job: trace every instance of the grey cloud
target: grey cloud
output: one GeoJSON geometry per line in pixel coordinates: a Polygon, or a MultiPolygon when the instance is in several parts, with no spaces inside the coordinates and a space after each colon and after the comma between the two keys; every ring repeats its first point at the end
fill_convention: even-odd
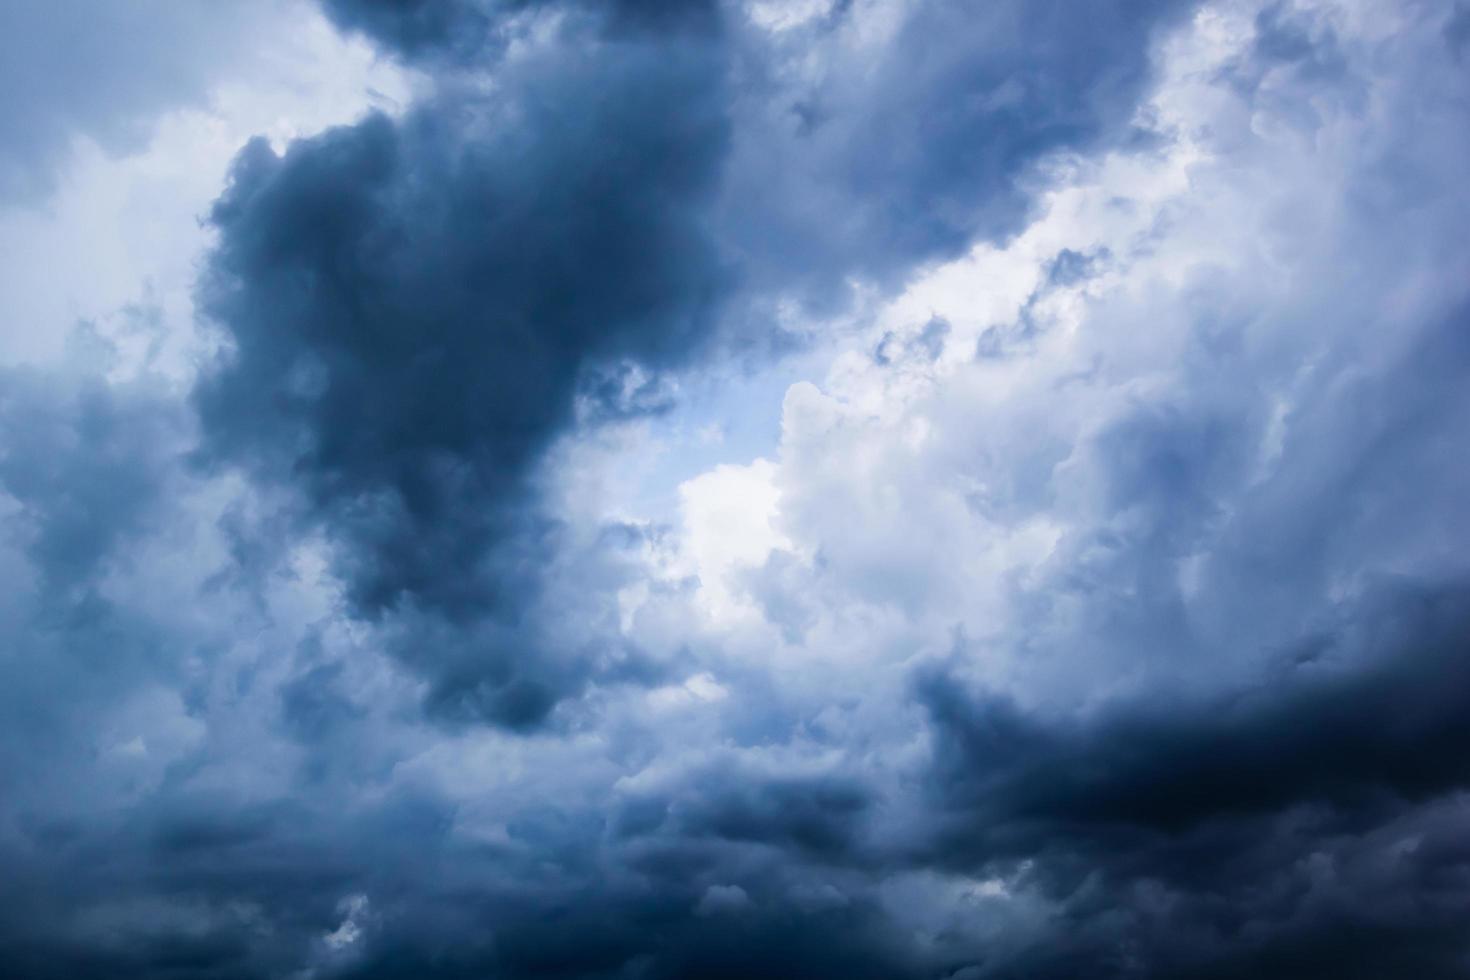
{"type": "Polygon", "coordinates": [[[146,383],[115,387],[96,375],[60,378],[38,370],[8,369],[0,377],[0,486],[21,508],[10,521],[41,577],[40,592],[49,601],[80,601],[106,563],[123,557],[127,536],[142,531],[157,513],[170,476],[172,457],[182,443],[183,413],[146,383]]]}
{"type": "MultiPolygon", "coordinates": [[[[330,18],[343,29],[368,36],[387,51],[415,63],[481,68],[500,57],[508,40],[524,33],[524,17],[559,5],[552,0],[323,0],[323,7],[330,18]]],[[[717,24],[717,4],[711,0],[576,0],[566,4],[603,18],[613,34],[651,30],[666,31],[709,30],[717,24]]]]}
{"type": "Polygon", "coordinates": [[[1001,238],[1019,228],[1039,180],[1034,166],[1053,153],[1087,150],[1129,139],[1129,118],[1148,77],[1150,38],[1187,14],[1192,3],[1164,2],[1091,4],[1083,11],[1057,3],[995,3],[982,6],[927,0],[905,8],[891,40],[873,47],[862,44],[863,17],[881,18],[881,5],[838,4],[830,17],[758,45],[748,56],[751,92],[745,92],[726,202],[734,247],[748,273],[781,289],[795,288],[817,306],[842,300],[844,278],[856,274],[887,283],[900,282],[916,262],[951,257],[978,238],[1001,238]],[[798,66],[815,53],[824,69],[813,78],[798,66]]]}
{"type": "Polygon", "coordinates": [[[998,857],[1017,847],[1027,854],[1046,840],[1086,841],[1076,831],[1097,827],[1103,847],[1113,834],[1126,840],[1130,829],[1181,837],[1203,824],[1278,813],[1299,805],[1319,805],[1373,815],[1378,806],[1400,807],[1453,792],[1470,780],[1463,755],[1467,659],[1464,587],[1426,590],[1405,585],[1367,600],[1354,617],[1331,627],[1256,688],[1216,695],[1209,701],[1144,702],[1105,709],[1094,719],[1057,728],[1027,715],[1003,699],[971,703],[940,674],[925,678],[918,689],[942,733],[938,772],[945,798],[973,810],[963,821],[976,829],[979,854],[988,850],[982,836],[993,834],[998,857]]]}
{"type": "Polygon", "coordinates": [[[159,112],[201,100],[226,65],[242,56],[262,25],[256,10],[234,0],[204,5],[171,3],[166,0],[55,0],[45,3],[7,3],[0,10],[0,201],[29,199],[50,191],[72,138],[85,134],[112,152],[138,147],[159,112]]]}
{"type": "Polygon", "coordinates": [[[548,440],[567,424],[580,373],[590,364],[629,356],[657,362],[683,356],[720,281],[693,216],[723,136],[720,115],[698,53],[661,58],[656,47],[608,47],[582,61],[575,77],[551,72],[554,50],[522,68],[520,97],[498,104],[443,104],[396,124],[380,116],[296,146],[279,159],[261,142],[248,149],[213,217],[223,236],[204,299],[226,330],[232,348],[198,394],[211,459],[240,458],[271,474],[299,474],[316,509],[327,511],[361,544],[351,578],[354,598],[364,610],[381,609],[406,593],[443,608],[485,600],[474,571],[503,503],[524,492],[527,472],[548,440]],[[672,115],[641,108],[678,89],[683,98],[672,115]],[[596,149],[612,141],[620,148],[609,160],[596,149]]]}
{"type": "Polygon", "coordinates": [[[481,56],[490,40],[497,21],[487,4],[478,4],[464,0],[325,0],[323,6],[329,17],[344,30],[358,32],[373,38],[389,49],[398,51],[411,58],[422,54],[455,51],[466,57],[481,56]]]}
{"type": "Polygon", "coordinates": [[[1463,813],[1466,769],[1467,609],[1464,585],[1427,588],[1406,583],[1386,588],[1344,616],[1322,642],[1251,687],[1213,694],[1206,700],[1153,698],[1106,704],[1089,717],[1052,718],[1001,697],[970,695],[940,668],[921,673],[915,692],[931,713],[936,737],[929,832],[916,832],[911,860],[961,869],[968,874],[1009,876],[1016,891],[1035,890],[1057,904],[1059,918],[1012,957],[983,954],[976,976],[1066,976],[1083,967],[1099,976],[1372,976],[1407,970],[1423,976],[1458,976],[1470,952],[1452,913],[1465,900],[1470,878],[1446,831],[1463,813]],[[1333,939],[1363,930],[1354,942],[1333,939]]]}
{"type": "MultiPolygon", "coordinates": [[[[85,329],[77,337],[90,352],[81,365],[61,372],[19,367],[0,370],[0,482],[6,506],[4,531],[7,592],[2,624],[7,636],[0,662],[0,687],[8,718],[7,759],[13,764],[25,756],[25,742],[74,735],[65,728],[100,700],[105,702],[149,677],[167,673],[166,659],[153,648],[158,638],[135,611],[107,597],[106,580],[138,574],[133,547],[172,523],[166,506],[177,479],[178,462],[187,438],[187,419],[179,404],[148,377],[114,384],[104,378],[107,350],[85,329]]],[[[0,776],[9,782],[19,771],[9,764],[0,776]]]]}
{"type": "Polygon", "coordinates": [[[666,791],[636,796],[621,809],[615,825],[620,838],[644,840],[655,849],[703,840],[760,845],[840,863],[857,852],[865,817],[873,801],[871,790],[856,779],[840,775],[764,777],[727,765],[709,767],[680,782],[675,793],[666,791]]]}
{"type": "MultiPolygon", "coordinates": [[[[910,16],[872,79],[834,87],[824,123],[808,135],[781,135],[758,107],[793,96],[741,81],[762,58],[774,65],[791,54],[700,7],[629,2],[605,7],[570,5],[548,43],[526,34],[521,54],[494,62],[494,94],[476,96],[454,82],[398,122],[379,116],[295,144],[279,158],[261,141],[244,150],[211,219],[222,234],[201,293],[207,311],[223,327],[229,350],[195,395],[206,433],[200,458],[302,489],[306,522],[327,528],[354,609],[368,619],[408,610],[421,633],[408,657],[432,679],[430,703],[440,714],[533,726],[596,670],[584,655],[551,652],[537,630],[518,628],[538,602],[557,529],[538,509],[533,478],[546,447],[577,424],[665,410],[655,381],[719,339],[762,346],[745,314],[786,289],[809,290],[811,270],[865,271],[872,260],[894,269],[1000,227],[979,218],[1032,160],[1061,146],[1082,146],[1115,124],[1142,83],[1149,32],[1168,5],[1148,5],[1107,24],[1107,57],[1059,9],[1003,6],[990,15],[1009,45],[993,44],[987,31],[950,31],[960,14],[941,3],[924,4],[910,16]],[[1007,46],[1042,34],[1058,41],[1056,61],[1022,67],[1007,46]],[[837,216],[865,213],[866,202],[893,202],[855,237],[837,216]],[[436,665],[426,616],[448,617],[449,629],[436,665]],[[755,160],[744,147],[768,136],[786,148],[755,160]],[[939,38],[955,46],[916,59],[914,49],[939,38]],[[800,264],[777,253],[805,236],[800,264]],[[628,393],[629,364],[650,377],[628,393]],[[782,158],[791,170],[773,175],[768,163],[782,158]],[[912,129],[927,114],[940,131],[912,129]],[[917,79],[900,66],[925,64],[917,79]]],[[[459,45],[484,51],[482,33],[506,30],[535,5],[335,3],[332,16],[412,59],[444,57],[463,68],[459,45]]],[[[857,72],[854,56],[837,51],[838,78],[857,72]]]]}
{"type": "MultiPolygon", "coordinates": [[[[920,2],[867,64],[843,33],[865,13],[852,3],[775,41],[736,18],[682,23],[670,4],[569,5],[505,49],[491,35],[532,7],[340,2],[333,17],[439,77],[440,88],[399,118],[376,115],[274,151],[261,140],[244,149],[211,218],[219,238],[198,292],[225,345],[187,401],[159,379],[108,380],[103,370],[0,373],[0,474],[11,535],[0,562],[31,588],[1,602],[0,873],[19,900],[0,911],[0,972],[19,977],[1011,977],[1464,976],[1467,963],[1467,589],[1460,555],[1470,470],[1459,462],[1468,402],[1461,207],[1453,126],[1361,135],[1353,90],[1369,63],[1353,38],[1273,7],[1218,96],[1307,161],[1354,177],[1325,232],[1247,213],[1271,261],[1179,271],[1163,299],[1122,289],[1089,302],[1069,360],[1028,388],[1025,371],[1053,325],[1046,307],[1129,269],[1133,254],[1044,246],[1036,290],[1006,334],[1014,397],[967,400],[965,372],[889,433],[856,411],[826,432],[793,422],[777,463],[786,547],[733,578],[752,615],[714,629],[692,612],[698,585],[649,570],[668,542],[632,522],[594,529],[556,510],[544,466],[562,438],[671,410],[679,372],[732,345],[772,341],[752,311],[791,294],[818,305],[847,273],[897,282],[919,263],[1012,228],[1028,207],[1027,170],[1051,151],[1130,145],[1149,33],[1186,8],[1148,5],[991,5],[977,24],[954,5],[920,2]],[[1038,523],[1056,542],[1042,557],[973,572],[970,549],[1038,523]],[[1317,155],[1324,120],[1375,145],[1343,160],[1317,155]],[[803,45],[828,59],[817,76],[785,75],[803,45]],[[655,596],[626,626],[625,585],[655,596]],[[331,555],[320,582],[311,570],[319,538],[331,555]]],[[[854,371],[947,370],[965,322],[937,317],[859,348],[854,371]]],[[[1188,251],[1200,216],[1173,212],[1138,248],[1188,251]]],[[[1262,169],[1227,133],[1227,160],[1191,171],[1202,186],[1262,169]]],[[[1429,119],[1447,118],[1430,85],[1405,85],[1429,119]]]]}
{"type": "Polygon", "coordinates": [[[396,122],[380,116],[297,143],[279,158],[261,141],[245,150],[212,217],[222,236],[203,291],[204,304],[226,331],[228,354],[201,382],[196,396],[206,436],[200,457],[211,464],[241,463],[265,480],[301,485],[307,521],[328,527],[354,608],[367,618],[410,607],[466,630],[460,643],[480,650],[441,670],[425,655],[427,671],[455,689],[434,696],[516,724],[538,721],[580,672],[564,660],[561,678],[524,679],[516,668],[494,680],[497,663],[534,663],[536,638],[523,632],[499,641],[535,600],[555,524],[539,514],[531,478],[546,446],[572,423],[576,401],[606,399],[605,370],[633,360],[655,370],[683,362],[700,344],[725,278],[699,217],[726,139],[718,53],[703,42],[674,48],[649,34],[601,36],[597,23],[580,17],[543,49],[503,66],[491,97],[444,94],[396,122]],[[472,692],[484,681],[489,701],[472,692]]]}

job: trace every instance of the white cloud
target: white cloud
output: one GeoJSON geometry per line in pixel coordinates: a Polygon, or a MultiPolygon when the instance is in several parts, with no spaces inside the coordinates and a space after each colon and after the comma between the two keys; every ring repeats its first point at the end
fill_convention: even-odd
{"type": "Polygon", "coordinates": [[[776,467],[770,460],[759,459],[746,466],[722,465],[679,486],[685,538],[684,549],[692,572],[700,581],[699,597],[710,615],[718,619],[733,615],[740,601],[735,576],[738,572],[760,566],[773,549],[783,546],[784,538],[773,526],[780,507],[779,493],[773,482],[776,467]]]}

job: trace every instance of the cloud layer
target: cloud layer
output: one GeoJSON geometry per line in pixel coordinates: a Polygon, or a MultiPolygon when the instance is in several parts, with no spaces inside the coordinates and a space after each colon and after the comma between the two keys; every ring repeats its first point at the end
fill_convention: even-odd
{"type": "MultiPolygon", "coordinates": [[[[0,601],[0,871],[19,900],[0,912],[0,972],[16,977],[1354,977],[1467,975],[1463,913],[1470,896],[1470,567],[1466,567],[1470,327],[1464,9],[1425,2],[993,3],[508,3],[329,0],[323,16],[400,65],[414,97],[321,132],[245,144],[205,219],[186,369],[161,367],[164,323],[142,307],[78,327],[55,363],[0,367],[0,566],[13,586],[0,601]],[[752,452],[721,440],[739,419],[768,414],[780,427],[752,452]]],[[[127,68],[128,113],[187,102],[230,68],[186,82],[127,68]]],[[[0,117],[32,186],[50,186],[62,144],[0,117]]],[[[85,130],[58,95],[46,132],[85,130]]]]}

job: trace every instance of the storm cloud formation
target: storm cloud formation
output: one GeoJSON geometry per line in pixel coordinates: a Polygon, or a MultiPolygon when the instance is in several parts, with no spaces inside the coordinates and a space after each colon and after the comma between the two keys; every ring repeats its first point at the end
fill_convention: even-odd
{"type": "MultiPolygon", "coordinates": [[[[535,590],[543,531],[527,479],[547,444],[573,421],[579,393],[593,415],[638,410],[638,372],[656,372],[686,360],[702,339],[723,285],[718,259],[700,221],[726,137],[718,53],[709,40],[684,37],[678,46],[649,33],[606,35],[604,25],[575,15],[554,40],[503,66],[490,96],[446,92],[397,121],[381,115],[294,145],[280,158],[261,140],[247,147],[211,217],[222,238],[205,285],[205,306],[229,331],[230,350],[197,394],[210,459],[240,460],[269,478],[302,485],[309,513],[329,527],[354,609],[370,618],[406,604],[460,623],[500,613],[515,618],[535,590]]],[[[501,710],[511,722],[534,721],[554,692],[541,686],[501,710]]],[[[500,684],[545,684],[509,674],[500,684]]]]}
{"type": "Polygon", "coordinates": [[[718,270],[695,217],[722,139],[717,104],[703,66],[670,64],[663,51],[633,49],[582,65],[586,75],[570,81],[544,64],[520,66],[532,91],[504,105],[450,102],[396,124],[382,115],[297,145],[279,159],[264,142],[253,143],[236,165],[230,189],[212,213],[223,239],[209,281],[208,307],[230,330],[225,366],[200,389],[201,413],[214,455],[245,458],[307,484],[313,504],[350,526],[364,546],[355,599],[370,611],[409,593],[439,607],[481,603],[472,569],[497,503],[525,492],[523,476],[550,439],[571,421],[578,384],[593,367],[613,371],[627,358],[656,367],[683,356],[699,332],[719,285],[718,270]],[[561,87],[597,95],[582,107],[561,97],[561,87]],[[605,160],[593,156],[593,148],[615,138],[620,152],[605,160]],[[651,109],[672,102],[677,115],[651,109]]]}
{"type": "Polygon", "coordinates": [[[1453,824],[1464,816],[1467,676],[1464,586],[1431,592],[1400,585],[1367,599],[1365,609],[1307,654],[1290,659],[1270,685],[1191,701],[1111,704],[1090,718],[1047,724],[1001,698],[968,698],[939,674],[924,677],[918,688],[940,735],[933,782],[938,828],[920,859],[980,872],[1013,874],[1059,902],[1090,925],[1026,963],[1026,975],[1066,975],[1134,948],[1147,951],[1149,973],[1160,975],[1291,975],[1296,971],[1367,977],[1410,968],[1429,976],[1461,973],[1466,951],[1459,920],[1468,857],[1453,824]],[[1382,854],[1385,837],[1398,842],[1382,854]]]}
{"type": "MultiPolygon", "coordinates": [[[[416,622],[409,657],[437,681],[432,702],[518,726],[535,723],[588,675],[609,669],[602,642],[557,658],[527,620],[555,534],[528,483],[543,452],[577,417],[620,418],[659,409],[658,379],[710,345],[738,283],[745,285],[744,305],[768,303],[795,288],[854,232],[822,228],[851,205],[893,201],[897,211],[856,236],[860,248],[890,264],[950,251],[987,226],[973,212],[1016,193],[1011,183],[1027,161],[1056,146],[1078,144],[1130,104],[1155,12],[1143,7],[1109,25],[1121,59],[1100,58],[1058,12],[998,9],[1000,23],[1056,38],[1063,50],[1035,81],[1012,64],[1012,48],[954,50],[888,105],[914,40],[946,36],[936,22],[961,16],[944,5],[924,6],[895,42],[893,76],[819,127],[848,146],[795,149],[828,169],[798,179],[851,185],[830,212],[812,216],[808,259],[776,280],[743,259],[791,230],[742,224],[767,195],[808,193],[763,173],[756,188],[731,154],[743,111],[736,63],[762,56],[708,5],[630,2],[608,5],[335,3],[328,7],[337,22],[454,75],[467,69],[465,47],[496,67],[488,94],[457,77],[399,121],[382,115],[296,143],[279,156],[260,139],[245,149],[211,218],[221,237],[203,284],[203,307],[227,330],[228,351],[197,392],[208,461],[232,462],[303,490],[309,518],[326,527],[354,610],[372,620],[391,610],[450,620],[449,628],[416,622]],[[905,132],[915,110],[956,96],[984,103],[928,135],[905,132]],[[878,159],[878,146],[916,148],[871,176],[845,172],[856,161],[878,159]],[[521,38],[513,57],[487,38],[521,38]],[[936,208],[964,208],[937,224],[936,208]],[[942,159],[954,175],[929,172],[942,159]]],[[[765,346],[737,312],[730,341],[765,346]]],[[[840,257],[843,276],[866,269],[867,258],[840,257]]]]}
{"type": "MultiPolygon", "coordinates": [[[[411,94],[319,132],[282,126],[243,145],[207,215],[188,335],[169,348],[164,312],[141,305],[79,324],[59,361],[0,367],[0,834],[0,974],[24,978],[1105,978],[1470,976],[1470,562],[1470,277],[1469,119],[1459,5],[1340,0],[1072,3],[321,0],[316,24],[343,45],[373,45],[411,94]]],[[[7,129],[11,171],[50,187],[62,136],[90,125],[63,94],[7,129]]],[[[117,90],[123,115],[196,101],[203,82],[164,67],[117,90]]]]}

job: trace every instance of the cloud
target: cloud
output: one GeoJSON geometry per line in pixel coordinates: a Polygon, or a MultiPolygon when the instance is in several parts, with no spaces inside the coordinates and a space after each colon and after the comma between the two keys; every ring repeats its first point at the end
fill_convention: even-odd
{"type": "Polygon", "coordinates": [[[159,112],[203,100],[212,84],[248,55],[251,40],[283,9],[276,2],[257,8],[231,0],[205,8],[146,0],[132,3],[119,0],[61,0],[45,4],[7,4],[0,14],[0,133],[0,202],[29,199],[50,191],[72,140],[83,135],[113,152],[139,147],[159,112]],[[58,65],[57,55],[66,51],[66,67],[58,65]]]}
{"type": "Polygon", "coordinates": [[[175,467],[186,438],[187,418],[177,401],[162,395],[147,377],[111,384],[104,375],[111,350],[93,331],[83,328],[74,336],[75,368],[59,374],[21,367],[0,370],[0,499],[4,505],[3,544],[0,549],[9,585],[0,616],[7,642],[0,668],[7,714],[6,784],[22,796],[15,764],[26,756],[21,739],[62,739],[63,757],[74,762],[71,725],[97,707],[159,679],[158,663],[151,647],[157,638],[129,602],[119,600],[112,583],[137,573],[137,545],[172,522],[166,510],[167,496],[177,488],[175,467]]]}
{"type": "MultiPolygon", "coordinates": [[[[553,0],[338,0],[322,0],[325,13],[344,30],[369,36],[385,50],[408,61],[465,67],[482,67],[502,54],[507,43],[526,32],[525,14],[535,15],[540,8],[557,8],[553,0]]],[[[717,5],[709,0],[613,0],[597,4],[578,0],[564,5],[600,16],[615,34],[624,32],[708,30],[715,25],[717,5]]]]}
{"type": "MultiPolygon", "coordinates": [[[[1025,865],[1023,880],[1055,895],[1103,934],[1087,940],[1139,946],[1140,966],[1153,973],[1202,967],[1222,951],[1170,947],[1151,934],[1140,942],[1132,930],[1166,930],[1176,922],[1217,936],[1247,930],[1254,938],[1224,955],[1247,963],[1279,960],[1309,932],[1328,932],[1364,920],[1401,947],[1427,940],[1442,958],[1430,972],[1448,974],[1465,951],[1447,917],[1405,915],[1393,897],[1406,897],[1415,886],[1391,871],[1393,893],[1359,891],[1362,882],[1329,877],[1316,889],[1334,895],[1290,898],[1278,892],[1320,853],[1338,854],[1346,862],[1371,862],[1375,828],[1419,817],[1425,803],[1457,800],[1470,777],[1458,747],[1464,744],[1465,602],[1463,587],[1426,590],[1401,585],[1367,601],[1315,647],[1257,688],[1216,693],[1206,702],[1112,702],[1086,720],[1046,721],[1003,699],[970,699],[940,672],[922,676],[918,694],[935,719],[938,831],[922,860],[976,869],[1025,865]],[[1199,959],[1166,968],[1172,956],[1199,959]],[[1106,894],[1110,913],[1096,905],[1106,894]]],[[[1312,970],[1345,969],[1357,954],[1321,949],[1307,954],[1312,970]]]]}
{"type": "Polygon", "coordinates": [[[488,4],[477,4],[468,0],[447,0],[443,3],[426,0],[325,0],[323,7],[328,16],[342,29],[362,33],[374,39],[385,47],[411,57],[425,53],[456,49],[466,56],[476,56],[484,51],[495,23],[488,4]]]}
{"type": "MultiPolygon", "coordinates": [[[[1023,83],[1001,49],[953,52],[948,68],[909,92],[884,83],[833,89],[859,101],[830,108],[832,137],[776,133],[758,108],[798,97],[741,79],[745,61],[778,72],[791,51],[734,18],[677,5],[624,4],[608,9],[337,3],[327,8],[339,23],[441,73],[439,89],[399,122],[379,116],[296,143],[280,156],[259,141],[244,150],[211,217],[220,237],[201,290],[202,307],[223,329],[225,352],[196,391],[205,437],[200,458],[301,490],[305,525],[326,528],[352,609],[367,620],[400,613],[414,617],[405,657],[431,678],[430,704],[451,715],[533,726],[598,670],[595,653],[552,650],[534,621],[559,531],[536,501],[535,475],[551,444],[583,425],[668,410],[658,380],[721,344],[767,346],[780,341],[742,314],[806,283],[853,201],[892,200],[913,217],[959,193],[922,169],[933,159],[966,154],[948,145],[870,173],[807,172],[805,161],[827,169],[877,155],[878,146],[928,145],[911,132],[862,134],[852,128],[883,117],[900,126],[907,108],[956,99],[976,105],[988,89],[1023,83]],[[790,238],[766,209],[773,200],[792,214],[806,210],[812,254],[776,275],[765,244],[790,238]],[[773,174],[744,150],[750,139],[811,142],[790,149],[791,173],[773,174]],[[792,206],[815,183],[845,187],[851,201],[811,196],[819,212],[792,206]],[[518,40],[487,55],[485,32],[513,33],[518,40]],[[463,47],[485,56],[466,63],[463,47]]],[[[1127,58],[1079,65],[1069,54],[1035,69],[1038,104],[964,113],[938,139],[987,147],[988,163],[956,169],[977,206],[1016,191],[1010,181],[1044,152],[1086,142],[1129,106],[1143,75],[1153,8],[1116,24],[1107,36],[1127,58]]],[[[920,248],[886,218],[870,248],[892,269],[996,228],[959,211],[944,234],[919,228],[920,248]]],[[[901,62],[924,37],[944,38],[945,5],[926,4],[906,18],[883,57],[901,62]]],[[[854,23],[823,52],[836,76],[852,71],[854,23]]],[[[998,15],[997,30],[1056,33],[1018,8],[998,15]]],[[[846,256],[843,276],[865,273],[864,260],[846,256]]]]}
{"type": "MultiPolygon", "coordinates": [[[[301,486],[305,522],[327,527],[353,609],[371,619],[400,608],[447,619],[445,630],[498,618],[504,633],[534,600],[553,527],[534,504],[533,471],[549,444],[573,423],[578,403],[605,399],[597,373],[633,361],[653,371],[686,361],[703,340],[724,275],[699,219],[726,139],[717,54],[701,43],[675,48],[651,34],[600,38],[598,25],[581,18],[499,68],[492,95],[444,92],[397,122],[379,115],[295,144],[281,157],[260,141],[245,150],[211,219],[221,234],[202,293],[203,305],[224,329],[227,350],[196,391],[209,463],[240,463],[264,480],[301,486]]],[[[536,637],[522,634],[502,642],[470,630],[460,642],[487,664],[450,683],[445,678],[473,662],[468,655],[442,671],[424,654],[427,672],[460,689],[484,683],[522,692],[484,702],[484,714],[518,724],[537,721],[585,669],[562,659],[562,680],[519,681],[517,667],[495,680],[496,658],[534,662],[536,637]]]]}
{"type": "Polygon", "coordinates": [[[1427,201],[1461,214],[1464,204],[1435,137],[1396,132],[1400,97],[1447,119],[1459,113],[1432,17],[1352,22],[1337,8],[1291,15],[1296,47],[1282,45],[1283,11],[1212,10],[1165,50],[1165,80],[1146,110],[1174,141],[1160,151],[1113,153],[1037,207],[1042,216],[1020,237],[934,270],[860,331],[868,351],[845,349],[821,385],[797,384],[786,396],[773,523],[787,543],[748,585],[769,623],[730,640],[774,675],[795,716],[789,736],[882,742],[893,755],[864,758],[864,781],[884,804],[865,813],[862,858],[967,894],[912,914],[937,933],[938,956],[963,976],[1224,976],[1407,972],[1457,976],[1468,954],[1450,911],[1464,898],[1463,861],[1451,855],[1445,831],[1462,812],[1467,775],[1459,760],[1466,566],[1443,546],[1463,532],[1465,471],[1451,451],[1464,411],[1466,297],[1452,222],[1427,201]],[[930,796],[911,798],[893,768],[913,724],[902,702],[872,693],[923,662],[916,692],[929,713],[930,796]],[[1411,80],[1363,84],[1387,36],[1406,64],[1433,51],[1411,80]],[[938,346],[927,341],[937,317],[948,326],[938,346]],[[1426,890],[1429,866],[1446,875],[1426,890]]]}
{"type": "Polygon", "coordinates": [[[741,8],[675,24],[676,6],[331,4],[331,15],[422,75],[418,102],[297,140],[246,146],[212,212],[197,296],[218,342],[182,384],[82,331],[63,365],[0,371],[0,569],[15,586],[0,597],[0,872],[20,900],[0,911],[0,963],[16,977],[1007,977],[1460,976],[1467,960],[1466,581],[1467,266],[1463,84],[1449,10],[1343,1],[1101,7],[1096,22],[1056,4],[991,5],[976,24],[945,3],[741,8]],[[710,446],[707,384],[745,371],[751,396],[785,390],[774,444],[710,446]]]}
{"type": "Polygon", "coordinates": [[[995,3],[982,8],[941,0],[908,4],[838,3],[826,15],[753,37],[756,65],[734,146],[727,205],[733,243],[750,273],[816,304],[840,302],[846,284],[853,276],[896,286],[917,263],[953,257],[979,238],[1000,238],[1021,228],[1041,179],[1036,168],[1053,154],[1086,150],[1128,138],[1130,119],[1148,79],[1151,38],[1186,15],[1193,4],[1166,2],[1091,4],[1080,17],[1073,6],[1051,3],[995,3]]]}
{"type": "MultiPolygon", "coordinates": [[[[107,562],[125,557],[128,537],[142,531],[157,514],[170,477],[169,447],[181,445],[184,420],[177,406],[158,396],[147,383],[115,387],[93,372],[60,380],[39,370],[9,369],[0,376],[0,435],[6,448],[0,458],[0,485],[20,510],[10,518],[39,574],[38,593],[48,602],[81,602],[107,562]]],[[[83,333],[83,343],[94,342],[83,333]]]]}

